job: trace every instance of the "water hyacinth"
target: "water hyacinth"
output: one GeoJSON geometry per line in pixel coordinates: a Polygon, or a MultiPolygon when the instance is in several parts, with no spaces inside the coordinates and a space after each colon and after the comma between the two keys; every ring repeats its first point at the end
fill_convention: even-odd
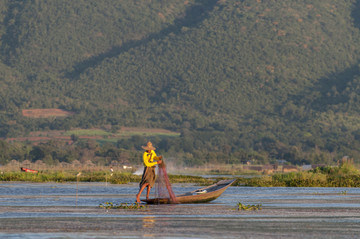
{"type": "Polygon", "coordinates": [[[125,203],[115,204],[111,202],[106,202],[99,205],[100,208],[109,209],[146,209],[147,207],[147,205],[139,204],[140,203],[129,204],[125,203]]]}
{"type": "Polygon", "coordinates": [[[245,211],[256,210],[254,211],[260,210],[262,209],[262,205],[261,204],[253,205],[247,205],[243,204],[240,202],[239,201],[237,205],[237,209],[238,211],[245,210],[245,211]]]}

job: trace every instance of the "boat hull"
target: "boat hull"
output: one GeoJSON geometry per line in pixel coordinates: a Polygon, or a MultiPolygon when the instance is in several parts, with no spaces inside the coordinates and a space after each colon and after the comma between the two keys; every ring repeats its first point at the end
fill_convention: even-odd
{"type": "Polygon", "coordinates": [[[21,171],[29,173],[39,173],[37,172],[39,171],[30,169],[22,167],[21,168],[20,167],[21,171]]]}
{"type": "MultiPolygon", "coordinates": [[[[218,198],[235,180],[225,180],[221,181],[216,184],[206,187],[184,194],[177,196],[176,197],[177,203],[183,204],[187,204],[204,203],[212,201],[218,198]],[[206,192],[202,193],[197,194],[196,191],[204,191],[206,192]]],[[[168,204],[172,203],[169,198],[153,198],[151,199],[145,199],[141,201],[148,203],[149,204],[168,204]]]]}

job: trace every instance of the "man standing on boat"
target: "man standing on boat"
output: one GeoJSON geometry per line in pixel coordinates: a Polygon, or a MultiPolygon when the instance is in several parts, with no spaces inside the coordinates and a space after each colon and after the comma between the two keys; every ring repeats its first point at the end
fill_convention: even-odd
{"type": "Polygon", "coordinates": [[[157,156],[155,152],[156,148],[155,149],[150,141],[149,141],[146,146],[142,146],[142,147],[145,151],[143,155],[144,170],[143,172],[142,179],[139,185],[140,189],[137,195],[136,194],[136,199],[137,203],[140,203],[140,198],[141,194],[147,186],[147,190],[146,199],[149,199],[150,189],[154,186],[155,182],[155,165],[157,164],[161,164],[162,162],[162,156],[157,156]]]}

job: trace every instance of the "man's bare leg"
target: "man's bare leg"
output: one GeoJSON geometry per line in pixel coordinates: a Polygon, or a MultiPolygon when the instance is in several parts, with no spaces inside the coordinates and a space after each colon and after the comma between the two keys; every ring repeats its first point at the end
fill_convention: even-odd
{"type": "Polygon", "coordinates": [[[146,199],[149,199],[149,196],[151,188],[149,184],[147,187],[147,190],[146,199]]]}
{"type": "Polygon", "coordinates": [[[150,184],[147,183],[143,184],[138,193],[136,196],[136,199],[137,203],[140,203],[140,198],[141,194],[145,188],[146,187],[150,186],[148,185],[150,184]]]}

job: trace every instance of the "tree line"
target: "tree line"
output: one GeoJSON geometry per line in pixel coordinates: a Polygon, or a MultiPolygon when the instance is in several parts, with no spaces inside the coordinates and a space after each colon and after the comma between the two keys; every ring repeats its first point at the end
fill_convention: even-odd
{"type": "MultiPolygon", "coordinates": [[[[179,139],[161,139],[164,152],[174,154],[178,153],[185,162],[196,164],[211,162],[241,162],[252,159],[262,163],[272,162],[278,159],[285,159],[294,164],[317,162],[331,163],[345,155],[359,159],[360,153],[359,111],[360,107],[359,30],[356,20],[359,10],[355,0],[340,2],[334,0],[323,2],[235,1],[169,1],[133,2],[95,1],[2,1],[0,19],[0,135],[3,139],[16,136],[25,136],[32,131],[67,130],[74,128],[89,128],[110,125],[115,129],[123,126],[164,128],[182,132],[179,139]],[[58,108],[74,112],[73,116],[65,118],[33,119],[22,116],[21,109],[58,108]],[[171,145],[178,145],[176,151],[171,145]]],[[[50,154],[60,162],[68,159],[50,154]]],[[[132,144],[132,139],[123,141],[124,145],[132,144]]],[[[75,148],[79,158],[80,148],[75,148]]]]}

